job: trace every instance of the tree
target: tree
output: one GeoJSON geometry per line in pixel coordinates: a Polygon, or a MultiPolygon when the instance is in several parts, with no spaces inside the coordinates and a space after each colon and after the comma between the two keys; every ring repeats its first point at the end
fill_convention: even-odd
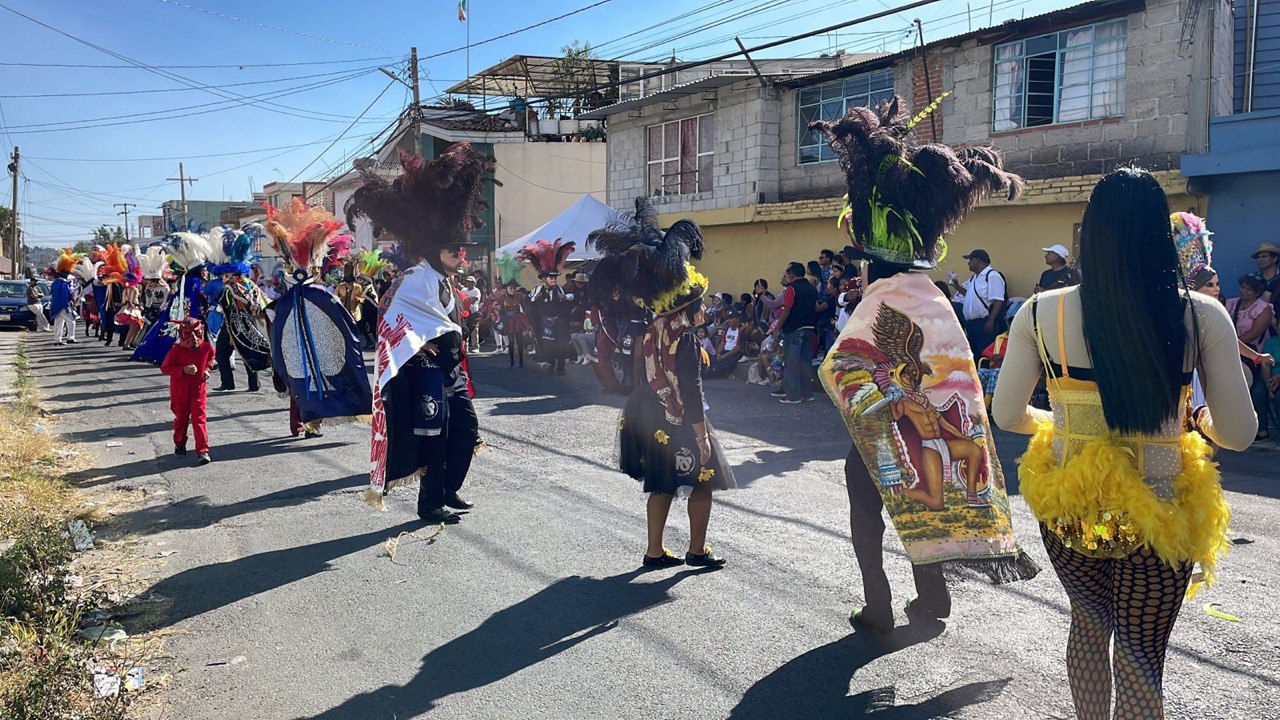
{"type": "Polygon", "coordinates": [[[89,243],[100,245],[117,244],[125,242],[123,230],[120,226],[112,228],[105,225],[102,225],[92,231],[92,238],[89,243]]]}
{"type": "Polygon", "coordinates": [[[594,50],[589,43],[581,44],[576,40],[571,44],[562,47],[563,56],[555,60],[549,86],[554,97],[548,101],[548,108],[553,117],[562,113],[575,116],[589,109],[592,91],[597,83],[595,68],[597,59],[594,50]]]}
{"type": "MultiPolygon", "coordinates": [[[[12,250],[10,229],[12,213],[8,207],[0,207],[0,244],[0,255],[8,257],[12,250]]],[[[21,234],[21,217],[19,217],[18,229],[21,234]]]]}

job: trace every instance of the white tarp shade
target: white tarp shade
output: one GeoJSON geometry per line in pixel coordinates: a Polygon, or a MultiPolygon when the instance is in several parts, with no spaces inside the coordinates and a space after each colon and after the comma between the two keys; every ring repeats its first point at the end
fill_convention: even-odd
{"type": "Polygon", "coordinates": [[[575,242],[575,247],[568,259],[572,261],[582,261],[598,259],[602,255],[597,251],[586,247],[587,236],[592,232],[618,219],[617,211],[588,194],[564,212],[538,228],[518,239],[499,247],[497,253],[498,257],[504,252],[513,256],[522,248],[529,244],[542,240],[553,241],[560,238],[563,242],[575,242]]]}

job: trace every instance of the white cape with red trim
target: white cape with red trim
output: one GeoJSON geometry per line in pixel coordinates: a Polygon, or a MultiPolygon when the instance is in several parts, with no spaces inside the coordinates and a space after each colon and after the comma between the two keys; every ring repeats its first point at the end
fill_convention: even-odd
{"type": "Polygon", "coordinates": [[[386,463],[388,443],[382,393],[387,383],[397,375],[400,369],[427,343],[450,332],[462,333],[463,329],[449,317],[457,300],[453,291],[447,292],[448,305],[441,303],[440,289],[446,278],[425,262],[400,274],[387,293],[383,309],[379,312],[371,437],[371,492],[381,496],[405,478],[386,478],[386,463]]]}

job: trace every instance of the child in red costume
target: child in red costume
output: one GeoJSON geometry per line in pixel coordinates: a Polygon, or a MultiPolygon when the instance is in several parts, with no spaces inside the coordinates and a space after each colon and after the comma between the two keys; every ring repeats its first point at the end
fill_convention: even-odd
{"type": "Polygon", "coordinates": [[[200,466],[210,462],[206,412],[206,396],[207,380],[211,371],[215,355],[213,347],[205,338],[204,326],[199,319],[189,317],[180,322],[178,339],[166,356],[160,370],[170,378],[170,406],[174,416],[174,432],[175,454],[185,455],[188,425],[192,426],[200,466]]]}

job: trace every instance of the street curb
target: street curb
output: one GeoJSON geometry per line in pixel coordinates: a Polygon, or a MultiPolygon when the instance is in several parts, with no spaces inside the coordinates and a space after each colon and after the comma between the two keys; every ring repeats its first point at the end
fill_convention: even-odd
{"type": "Polygon", "coordinates": [[[18,400],[17,382],[19,378],[17,365],[18,347],[25,335],[25,330],[14,333],[6,333],[0,334],[0,403],[12,403],[18,400]]]}

